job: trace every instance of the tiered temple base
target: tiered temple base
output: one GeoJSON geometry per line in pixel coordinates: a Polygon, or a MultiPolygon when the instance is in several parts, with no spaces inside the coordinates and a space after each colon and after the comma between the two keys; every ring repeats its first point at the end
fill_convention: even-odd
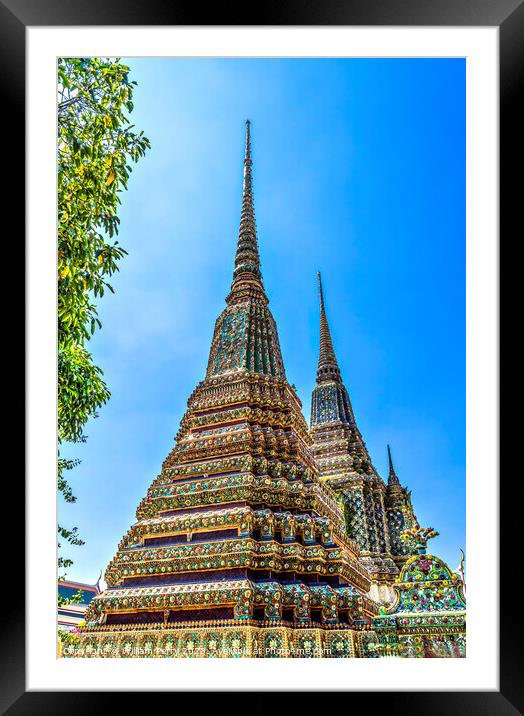
{"type": "Polygon", "coordinates": [[[78,642],[65,644],[62,649],[61,656],[71,658],[149,658],[356,658],[368,656],[364,649],[369,645],[362,627],[334,628],[315,626],[296,627],[282,621],[266,622],[231,620],[218,626],[212,622],[206,625],[201,622],[182,622],[174,628],[170,625],[154,624],[134,626],[106,626],[86,628],[78,642]]]}

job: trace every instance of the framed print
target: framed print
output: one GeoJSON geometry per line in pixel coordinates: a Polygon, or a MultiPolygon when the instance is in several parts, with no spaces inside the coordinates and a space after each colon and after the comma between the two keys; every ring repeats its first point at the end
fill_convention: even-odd
{"type": "Polygon", "coordinates": [[[8,204],[26,216],[28,336],[27,481],[9,479],[7,505],[26,503],[26,599],[11,602],[4,642],[3,705],[6,711],[97,709],[99,700],[121,691],[240,691],[341,691],[416,712],[522,713],[515,609],[505,595],[515,572],[517,498],[500,458],[510,453],[511,428],[499,442],[499,320],[516,304],[515,281],[498,282],[500,236],[515,235],[518,182],[511,171],[519,162],[524,12],[521,3],[357,3],[309,8],[265,6],[258,17],[194,17],[189,9],[167,3],[66,5],[2,0],[3,92],[15,117],[8,144],[26,148],[26,177],[10,183],[8,204]]]}

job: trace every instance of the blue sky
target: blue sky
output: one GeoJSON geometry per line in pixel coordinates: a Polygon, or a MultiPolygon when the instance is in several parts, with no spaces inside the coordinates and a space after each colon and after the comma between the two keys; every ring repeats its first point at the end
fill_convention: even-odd
{"type": "Polygon", "coordinates": [[[83,460],[70,476],[78,502],[59,506],[60,522],[77,526],[87,544],[69,550],[74,563],[67,574],[78,581],[94,582],[116,552],[118,542],[135,519],[135,510],[171,448],[190,393],[204,376],[214,323],[230,286],[240,211],[245,118],[251,118],[255,204],[264,282],[277,325],[288,379],[296,385],[308,420],[318,354],[318,304],[316,271],[322,271],[327,311],[337,356],[360,428],[377,469],[387,478],[387,442],[391,444],[397,475],[411,489],[418,520],[442,533],[430,546],[455,568],[465,544],[465,60],[457,59],[128,59],[137,86],[132,122],[151,139],[152,148],[133,170],[128,191],[122,195],[120,241],[129,253],[113,283],[115,295],[108,293],[98,303],[103,327],[89,345],[113,393],[110,401],[86,427],[87,443],[69,448],[68,455],[83,460]]]}

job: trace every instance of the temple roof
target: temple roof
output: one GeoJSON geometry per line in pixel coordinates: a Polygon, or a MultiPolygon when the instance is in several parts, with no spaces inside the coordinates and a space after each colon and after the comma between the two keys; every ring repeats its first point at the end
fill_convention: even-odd
{"type": "MultiPolygon", "coordinates": [[[[79,604],[84,606],[88,604],[94,596],[100,593],[99,581],[95,585],[65,580],[58,580],[58,594],[65,599],[71,599],[79,592],[81,592],[81,598],[79,604]]],[[[75,605],[68,605],[67,608],[68,608],[75,605]]]]}

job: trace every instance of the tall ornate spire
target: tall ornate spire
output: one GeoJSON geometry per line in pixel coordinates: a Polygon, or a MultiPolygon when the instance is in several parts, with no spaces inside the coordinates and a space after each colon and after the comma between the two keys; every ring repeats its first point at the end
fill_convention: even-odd
{"type": "Polygon", "coordinates": [[[320,304],[320,347],[317,374],[317,383],[336,381],[341,383],[341,378],[340,371],[333,347],[330,331],[325,311],[323,291],[320,271],[318,277],[320,304]]]}
{"type": "Polygon", "coordinates": [[[244,168],[242,202],[239,232],[233,277],[232,292],[241,284],[254,282],[262,286],[262,280],[258,247],[253,197],[252,176],[251,142],[250,131],[250,120],[246,120],[244,168]]]}
{"type": "Polygon", "coordinates": [[[285,378],[285,374],[275,321],[268,307],[268,299],[262,283],[253,201],[250,123],[247,119],[246,128],[242,205],[239,232],[231,290],[226,299],[226,309],[221,313],[216,322],[206,374],[206,378],[243,371],[285,378]]]}
{"type": "Polygon", "coordinates": [[[328,323],[326,317],[322,284],[320,272],[318,272],[318,279],[320,303],[320,344],[317,374],[317,385],[312,394],[311,426],[331,422],[338,422],[353,425],[355,421],[348,393],[342,381],[339,367],[334,351],[328,323]]]}
{"type": "Polygon", "coordinates": [[[401,485],[398,476],[397,476],[394,468],[389,444],[387,445],[389,465],[388,485],[401,485]]]}

